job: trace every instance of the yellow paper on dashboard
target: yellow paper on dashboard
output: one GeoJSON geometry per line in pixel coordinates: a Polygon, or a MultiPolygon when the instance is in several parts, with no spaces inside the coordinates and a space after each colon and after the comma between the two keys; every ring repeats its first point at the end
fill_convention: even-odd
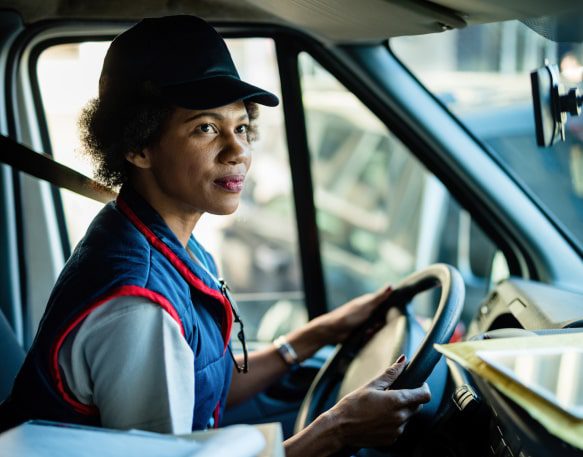
{"type": "Polygon", "coordinates": [[[558,396],[570,396],[580,403],[583,389],[583,377],[579,375],[583,358],[583,332],[566,334],[528,337],[505,338],[438,345],[434,345],[438,351],[489,382],[524,409],[553,435],[578,448],[583,450],[583,417],[581,407],[570,409],[561,407],[561,403],[557,403],[555,398],[539,386],[530,384],[517,377],[516,372],[527,372],[526,375],[533,374],[537,364],[533,362],[533,357],[522,357],[522,365],[517,367],[517,354],[540,354],[539,361],[545,359],[539,368],[544,368],[540,373],[553,373],[561,381],[560,376],[548,368],[553,364],[564,371],[562,381],[564,388],[558,396]],[[513,356],[515,361],[508,362],[513,356]]]}

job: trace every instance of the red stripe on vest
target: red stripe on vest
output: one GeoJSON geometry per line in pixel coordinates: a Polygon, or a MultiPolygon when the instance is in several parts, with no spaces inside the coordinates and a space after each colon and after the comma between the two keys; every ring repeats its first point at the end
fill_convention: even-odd
{"type": "Polygon", "coordinates": [[[226,351],[233,323],[233,317],[230,304],[227,298],[220,292],[208,286],[190,270],[170,248],[145,225],[121,197],[118,195],[116,202],[119,208],[146,238],[148,242],[164,255],[186,280],[191,286],[204,293],[218,300],[223,306],[226,318],[221,327],[224,344],[224,352],[226,351]]]}
{"type": "Polygon", "coordinates": [[[56,385],[58,391],[62,397],[76,412],[87,415],[97,415],[98,411],[96,407],[92,405],[87,405],[78,401],[69,394],[65,388],[58,362],[59,352],[67,336],[94,310],[105,303],[115,298],[126,296],[132,296],[143,297],[157,304],[165,310],[179,324],[182,335],[184,335],[184,328],[179,316],[175,309],[167,299],[162,295],[148,289],[142,287],[130,285],[126,285],[115,289],[109,292],[88,306],[70,322],[63,332],[59,334],[51,351],[51,364],[52,372],[56,385]]]}
{"type": "Polygon", "coordinates": [[[219,400],[213,412],[213,417],[214,421],[213,428],[218,428],[219,426],[220,408],[221,404],[219,400]]]}

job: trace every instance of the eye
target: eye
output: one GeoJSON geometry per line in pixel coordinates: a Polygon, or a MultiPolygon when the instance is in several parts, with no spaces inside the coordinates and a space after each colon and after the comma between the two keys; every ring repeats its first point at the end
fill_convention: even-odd
{"type": "Polygon", "coordinates": [[[207,134],[213,133],[217,133],[217,129],[216,128],[213,124],[209,123],[203,123],[196,127],[196,131],[207,134]]]}
{"type": "Polygon", "coordinates": [[[235,132],[238,134],[247,134],[249,129],[249,125],[247,124],[243,124],[236,127],[235,132]]]}

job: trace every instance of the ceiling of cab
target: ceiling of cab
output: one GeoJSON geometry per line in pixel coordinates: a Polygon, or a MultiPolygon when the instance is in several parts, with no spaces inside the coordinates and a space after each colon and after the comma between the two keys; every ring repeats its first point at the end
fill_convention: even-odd
{"type": "Polygon", "coordinates": [[[434,1],[416,0],[121,0],[0,0],[0,8],[17,10],[27,23],[50,19],[112,19],[135,20],[143,17],[185,13],[198,15],[208,20],[225,21],[250,21],[282,24],[297,27],[328,40],[343,42],[380,40],[388,37],[428,33],[463,27],[470,24],[537,17],[566,12],[581,7],[581,0],[438,0],[434,1]]]}

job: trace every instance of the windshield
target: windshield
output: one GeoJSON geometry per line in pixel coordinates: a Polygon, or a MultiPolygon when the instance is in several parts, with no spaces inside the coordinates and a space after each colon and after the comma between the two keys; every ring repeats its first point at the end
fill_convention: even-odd
{"type": "Polygon", "coordinates": [[[434,93],[492,152],[502,165],[506,167],[575,244],[583,251],[583,117],[569,117],[566,128],[566,141],[557,143],[552,148],[539,148],[536,144],[533,109],[530,85],[530,72],[544,65],[546,61],[559,65],[563,82],[568,86],[574,86],[583,80],[583,44],[558,43],[545,39],[517,20],[502,23],[481,25],[439,34],[397,38],[390,41],[391,49],[428,89],[434,93]]]}

